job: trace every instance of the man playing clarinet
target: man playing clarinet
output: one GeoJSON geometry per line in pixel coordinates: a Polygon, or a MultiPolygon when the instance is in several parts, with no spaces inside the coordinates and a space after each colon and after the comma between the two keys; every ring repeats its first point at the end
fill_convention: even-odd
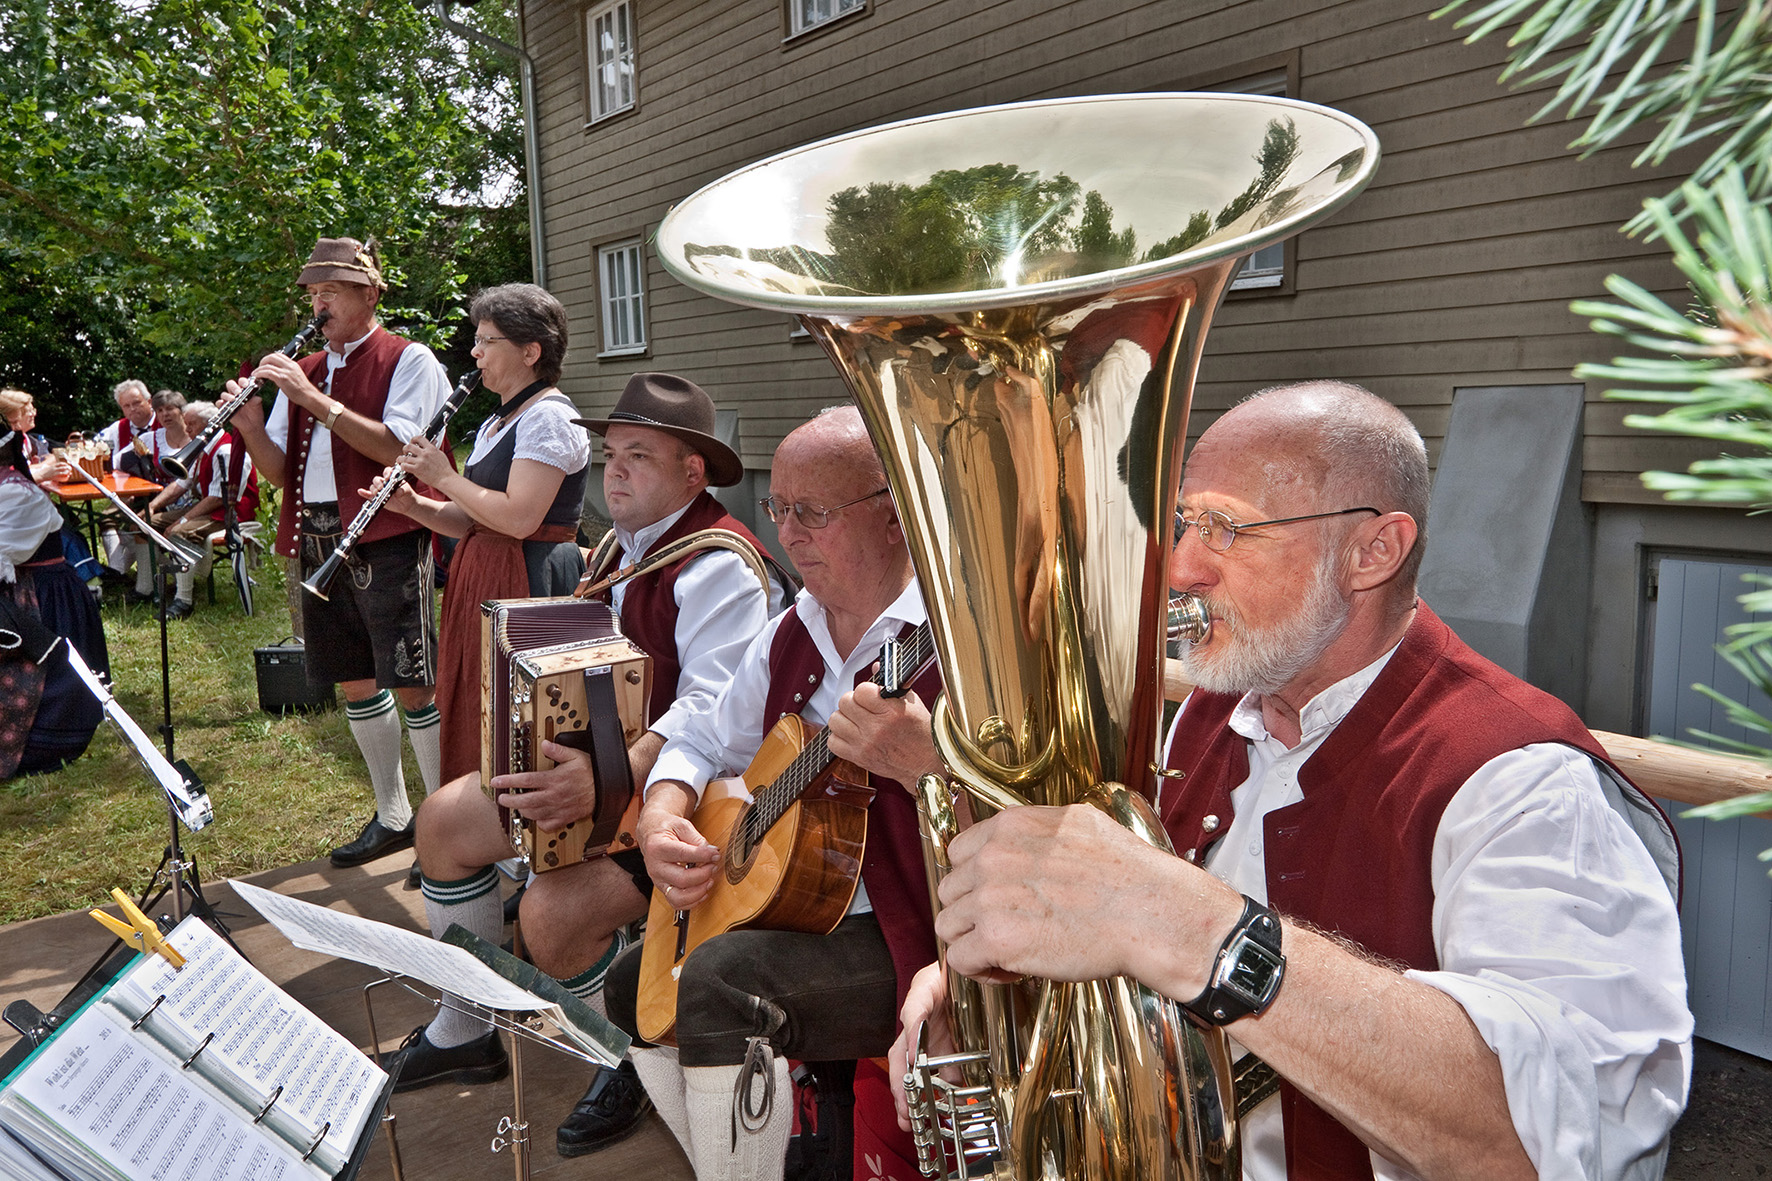
{"type": "MultiPolygon", "coordinates": [[[[450,392],[446,372],[427,347],[389,333],[377,324],[378,302],[386,289],[375,247],[350,238],[320,238],[298,278],[316,315],[327,311],[325,349],[298,360],[273,352],[250,375],[275,384],[282,393],[267,417],[255,399],[231,419],[263,478],[284,488],[276,547],[280,555],[299,558],[304,578],[323,562],[361,506],[360,495],[425,425],[450,392]]],[[[304,593],[301,608],[309,678],[342,688],[350,728],[367,762],[377,809],[354,840],[330,852],[333,865],[351,867],[413,844],[413,820],[401,769],[401,716],[428,794],[438,787],[439,737],[435,695],[436,638],[430,532],[401,514],[379,514],[358,544],[349,570],[333,582],[327,599],[304,593]]]]}

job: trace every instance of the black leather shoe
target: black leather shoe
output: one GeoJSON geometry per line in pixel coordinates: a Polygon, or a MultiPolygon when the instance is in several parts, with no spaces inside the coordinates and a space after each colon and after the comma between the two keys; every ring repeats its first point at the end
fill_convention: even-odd
{"type": "Polygon", "coordinates": [[[626,1138],[639,1128],[652,1105],[644,1091],[631,1062],[624,1061],[617,1069],[600,1069],[586,1093],[557,1131],[557,1151],[561,1157],[574,1157],[590,1153],[626,1138]]]}
{"type": "Polygon", "coordinates": [[[380,823],[379,816],[374,816],[364,827],[354,840],[331,851],[330,856],[332,866],[344,868],[358,866],[391,852],[413,847],[415,822],[410,821],[403,830],[391,830],[380,823]]]}
{"type": "Polygon", "coordinates": [[[152,592],[144,593],[136,590],[132,584],[124,593],[124,602],[129,605],[139,605],[152,603],[156,601],[156,597],[152,592]]]}
{"type": "Polygon", "coordinates": [[[415,859],[407,874],[403,888],[408,891],[419,890],[422,885],[422,874],[419,862],[415,859]]]}
{"type": "Polygon", "coordinates": [[[392,1074],[398,1064],[399,1072],[394,1092],[408,1092],[447,1082],[469,1085],[499,1081],[509,1075],[509,1059],[496,1030],[488,1030],[486,1034],[459,1046],[441,1049],[432,1045],[425,1035],[427,1026],[419,1026],[405,1040],[399,1049],[383,1058],[383,1068],[392,1074]]]}
{"type": "Polygon", "coordinates": [[[166,618],[170,620],[178,620],[187,618],[194,613],[194,604],[175,598],[166,609],[166,618]]]}

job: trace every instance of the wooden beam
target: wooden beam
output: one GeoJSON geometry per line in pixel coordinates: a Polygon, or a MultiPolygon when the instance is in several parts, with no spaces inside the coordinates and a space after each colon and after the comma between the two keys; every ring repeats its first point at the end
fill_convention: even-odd
{"type": "MultiPolygon", "coordinates": [[[[1704,804],[1752,793],[1772,791],[1772,766],[1750,758],[1690,749],[1659,741],[1620,734],[1597,731],[1593,734],[1619,768],[1649,795],[1688,805],[1704,804]]],[[[1165,661],[1165,697],[1179,702],[1191,689],[1177,660],[1165,661]]]]}

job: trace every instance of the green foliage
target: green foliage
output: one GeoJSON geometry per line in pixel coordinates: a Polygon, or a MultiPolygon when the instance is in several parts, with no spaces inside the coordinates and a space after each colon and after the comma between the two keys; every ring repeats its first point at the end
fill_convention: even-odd
{"type": "Polygon", "coordinates": [[[1749,195],[1743,171],[1731,166],[1710,187],[1691,180],[1682,189],[1680,205],[1692,212],[1693,235],[1675,219],[1672,202],[1648,201],[1645,211],[1673,252],[1673,260],[1688,282],[1696,307],[1686,314],[1620,276],[1608,277],[1607,286],[1622,304],[1582,300],[1571,306],[1577,314],[1591,316],[1594,330],[1619,337],[1651,354],[1578,367],[1576,377],[1621,384],[1607,391],[1607,397],[1670,405],[1662,414],[1627,416],[1626,425],[1717,441],[1727,449],[1722,457],[1693,464],[1687,473],[1645,472],[1644,483],[1672,500],[1738,504],[1763,510],[1772,507],[1772,250],[1772,212],[1749,195]]]}
{"type": "MultiPolygon", "coordinates": [[[[87,330],[89,340],[58,355],[88,362],[65,367],[18,336],[43,324],[0,321],[0,378],[30,386],[46,407],[62,406],[88,424],[103,420],[109,386],[138,365],[167,384],[213,390],[250,354],[285,339],[307,315],[299,309],[293,277],[316,236],[345,234],[379,238],[392,287],[384,317],[392,327],[440,345],[454,332],[470,277],[466,261],[494,224],[508,235],[511,219],[479,214],[484,192],[501,191],[495,205],[523,207],[513,63],[452,40],[429,13],[404,0],[370,0],[346,12],[322,0],[290,0],[271,6],[240,0],[147,0],[125,5],[74,0],[0,0],[0,137],[9,143],[10,166],[0,179],[0,257],[24,263],[8,270],[0,300],[35,302],[87,330]]],[[[480,20],[509,40],[508,16],[488,5],[480,20]]]]}
{"type": "MultiPolygon", "coordinates": [[[[1636,163],[1661,162],[1680,148],[1707,142],[1711,152],[1676,192],[1649,202],[1626,229],[1649,230],[1666,243],[1689,288],[1693,306],[1683,311],[1616,274],[1605,283],[1618,302],[1580,301],[1571,306],[1600,332],[1619,337],[1648,354],[1577,367],[1576,377],[1619,384],[1605,396],[1668,406],[1662,413],[1627,415],[1625,425],[1715,441],[1724,454],[1693,463],[1685,473],[1645,472],[1642,482],[1670,500],[1744,506],[1757,513],[1772,509],[1772,167],[1772,11],[1767,0],[1747,0],[1723,17],[1715,0],[1488,0],[1458,19],[1474,40],[1517,22],[1504,78],[1530,82],[1560,80],[1555,95],[1535,119],[1564,107],[1572,117],[1592,107],[1592,119],[1575,144],[1591,153],[1646,121],[1661,126],[1636,163]]],[[[1751,685],[1772,696],[1772,591],[1741,595],[1740,604],[1763,620],[1729,627],[1718,651],[1751,685]]],[[[1724,707],[1728,722],[1752,734],[1772,735],[1772,721],[1704,684],[1693,688],[1724,707]]],[[[1772,793],[1758,793],[1690,810],[1687,815],[1724,819],[1772,809],[1772,793]]],[[[1714,745],[1772,761],[1772,745],[1694,732],[1714,745]]],[[[1437,16],[1466,7],[1466,0],[1452,0],[1437,16]]]]}
{"type": "MultiPolygon", "coordinates": [[[[1452,0],[1436,16],[1464,10],[1456,23],[1473,41],[1518,22],[1503,79],[1526,83],[1558,81],[1558,89],[1535,120],[1564,109],[1571,118],[1589,111],[1589,124],[1572,145],[1590,153],[1616,141],[1632,128],[1650,121],[1661,125],[1636,162],[1659,164],[1681,148],[1708,142],[1712,150],[1690,177],[1701,185],[1719,177],[1731,163],[1747,162],[1750,190],[1763,195],[1772,189],[1772,40],[1765,35],[1771,15],[1767,0],[1746,0],[1731,12],[1716,0],[1670,0],[1652,4],[1637,0],[1489,0],[1485,3],[1452,0]],[[1678,60],[1658,68],[1671,55],[1678,60]]],[[[1638,232],[1651,224],[1641,215],[1627,227],[1638,232]]]]}

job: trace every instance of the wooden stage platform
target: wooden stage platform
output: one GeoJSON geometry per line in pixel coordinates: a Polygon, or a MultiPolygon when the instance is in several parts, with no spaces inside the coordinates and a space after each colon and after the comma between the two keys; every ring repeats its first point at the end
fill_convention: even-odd
{"type": "MultiPolygon", "coordinates": [[[[523,1055],[524,1095],[530,1123],[532,1177],[553,1179],[646,1177],[649,1181],[689,1181],[693,1173],[671,1133],[654,1114],[635,1135],[600,1152],[568,1160],[556,1154],[553,1130],[588,1086],[590,1066],[577,1059],[526,1042],[523,1055]]],[[[405,1176],[413,1181],[463,1181],[515,1176],[510,1148],[495,1155],[490,1149],[500,1118],[512,1115],[512,1085],[507,1081],[467,1088],[444,1085],[393,1097],[391,1104],[405,1176]]],[[[367,1051],[369,1028],[362,996],[363,986],[380,974],[364,966],[296,949],[221,882],[203,881],[203,891],[249,959],[295,998],[367,1051]]],[[[114,940],[98,923],[82,911],[0,927],[0,1006],[22,997],[46,1010],[59,1001],[114,940]]],[[[426,930],[421,894],[403,888],[412,853],[402,852],[361,867],[341,871],[322,860],[250,876],[252,883],[323,906],[420,931],[426,930]]],[[[415,1026],[429,1019],[430,1006],[401,987],[391,986],[375,990],[375,1018],[383,1052],[394,1049],[415,1026]]],[[[378,1135],[361,1175],[366,1181],[387,1181],[393,1174],[384,1130],[378,1135]]],[[[18,1039],[9,1027],[0,1026],[0,1053],[18,1039]]]]}

